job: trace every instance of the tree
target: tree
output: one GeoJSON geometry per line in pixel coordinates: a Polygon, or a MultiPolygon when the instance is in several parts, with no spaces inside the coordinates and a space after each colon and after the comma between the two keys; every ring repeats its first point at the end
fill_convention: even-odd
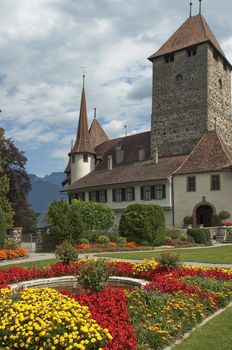
{"type": "MultiPolygon", "coordinates": [[[[3,170],[1,164],[2,163],[1,158],[1,150],[0,152],[0,206],[3,213],[5,224],[7,229],[11,228],[13,224],[13,212],[10,201],[7,197],[7,195],[9,191],[9,180],[5,174],[4,176],[3,170]]],[[[4,133],[3,129],[0,128],[0,144],[2,140],[4,133]]]]}
{"type": "Polygon", "coordinates": [[[0,205],[0,248],[4,248],[5,242],[6,225],[6,223],[4,213],[0,205]]]}
{"type": "Polygon", "coordinates": [[[7,197],[11,204],[14,212],[13,221],[15,226],[23,228],[23,233],[33,233],[36,229],[36,217],[29,205],[28,200],[28,194],[31,188],[30,180],[25,168],[25,166],[27,159],[22,151],[19,150],[14,144],[13,140],[9,138],[2,136],[0,139],[0,152],[2,159],[2,165],[3,173],[9,180],[9,190],[7,194],[7,197]]]}

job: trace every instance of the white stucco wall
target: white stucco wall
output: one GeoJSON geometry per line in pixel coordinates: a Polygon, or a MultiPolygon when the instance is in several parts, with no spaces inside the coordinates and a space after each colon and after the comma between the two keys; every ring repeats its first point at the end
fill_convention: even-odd
{"type": "MultiPolygon", "coordinates": [[[[125,184],[121,184],[117,186],[109,186],[107,189],[107,202],[106,204],[115,211],[115,224],[118,225],[122,212],[126,209],[128,205],[137,203],[144,204],[153,204],[160,205],[164,210],[166,221],[167,227],[172,227],[172,222],[173,220],[172,215],[172,211],[171,206],[172,208],[171,191],[171,183],[167,181],[161,181],[157,182],[137,183],[125,184]],[[166,198],[161,200],[141,200],[140,195],[140,190],[141,186],[151,186],[158,184],[166,184],[166,198]],[[113,202],[113,189],[120,188],[125,188],[128,187],[134,187],[135,191],[135,200],[130,202],[128,201],[117,202],[113,202]]],[[[89,197],[89,191],[96,191],[105,190],[105,188],[97,188],[85,189],[85,200],[88,201],[89,197]]]]}
{"type": "Polygon", "coordinates": [[[72,183],[91,172],[90,171],[94,170],[95,164],[95,160],[93,155],[88,154],[88,162],[84,162],[83,159],[83,154],[75,154],[75,161],[73,164],[71,155],[71,182],[72,183]]]}
{"type": "Polygon", "coordinates": [[[196,205],[205,201],[213,205],[218,213],[222,210],[226,210],[232,214],[232,170],[214,173],[188,174],[188,176],[196,176],[196,192],[187,192],[187,175],[174,176],[174,208],[175,226],[182,226],[184,216],[189,215],[193,215],[193,210],[196,205]],[[216,191],[211,191],[210,186],[211,179],[211,175],[220,175],[221,189],[216,191]]]}

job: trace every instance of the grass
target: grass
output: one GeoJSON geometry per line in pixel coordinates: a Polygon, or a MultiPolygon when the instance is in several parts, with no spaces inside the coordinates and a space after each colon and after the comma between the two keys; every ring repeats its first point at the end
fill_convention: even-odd
{"type": "Polygon", "coordinates": [[[27,268],[31,268],[35,267],[38,268],[42,268],[47,267],[56,262],[57,262],[57,259],[49,259],[47,260],[35,261],[31,262],[17,263],[13,264],[5,265],[0,266],[1,271],[2,270],[7,269],[11,267],[19,266],[27,268]]]}
{"type": "MultiPolygon", "coordinates": [[[[200,262],[204,263],[225,264],[232,264],[232,245],[226,246],[209,248],[179,249],[171,249],[172,252],[179,253],[182,261],[185,262],[200,262]]],[[[98,254],[98,256],[110,257],[114,258],[139,260],[148,259],[154,258],[160,255],[160,251],[158,252],[132,252],[120,253],[98,254]]]]}
{"type": "Polygon", "coordinates": [[[232,307],[230,307],[221,314],[217,316],[213,319],[203,326],[197,329],[185,340],[181,344],[174,346],[173,350],[232,350],[232,307]]]}

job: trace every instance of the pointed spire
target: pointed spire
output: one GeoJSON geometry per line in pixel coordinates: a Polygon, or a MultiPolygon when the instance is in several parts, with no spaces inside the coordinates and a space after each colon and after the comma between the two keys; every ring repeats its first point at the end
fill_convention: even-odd
{"type": "Polygon", "coordinates": [[[190,5],[190,14],[189,16],[191,19],[192,15],[192,6],[193,4],[191,0],[190,5]]]}
{"type": "Polygon", "coordinates": [[[201,9],[202,5],[201,7],[202,3],[201,5],[202,0],[199,0],[199,15],[201,15],[202,10],[201,12],[202,8],[201,9]]]}
{"type": "Polygon", "coordinates": [[[85,83],[85,75],[83,75],[83,83],[81,101],[79,119],[76,141],[72,150],[70,153],[94,153],[94,152],[90,144],[88,128],[87,108],[86,103],[86,98],[84,85],[85,83]]]}
{"type": "Polygon", "coordinates": [[[94,108],[94,119],[96,119],[96,108],[94,108]]]}

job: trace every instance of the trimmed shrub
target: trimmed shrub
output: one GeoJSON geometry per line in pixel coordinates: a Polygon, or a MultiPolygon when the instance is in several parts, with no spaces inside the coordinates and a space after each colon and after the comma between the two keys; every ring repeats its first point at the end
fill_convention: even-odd
{"type": "Polygon", "coordinates": [[[110,231],[109,233],[108,231],[108,236],[111,242],[115,242],[115,244],[118,240],[120,236],[118,232],[116,231],[110,231]]]}
{"type": "Polygon", "coordinates": [[[69,263],[77,260],[78,258],[78,252],[76,248],[69,242],[66,241],[56,247],[55,254],[58,260],[65,264],[69,264],[69,263]]]}
{"type": "Polygon", "coordinates": [[[5,249],[13,249],[11,250],[17,249],[18,245],[17,247],[17,242],[13,239],[7,239],[5,243],[5,249]]]}
{"type": "Polygon", "coordinates": [[[173,240],[178,239],[179,239],[180,235],[181,237],[182,232],[181,230],[175,229],[171,229],[167,230],[167,236],[172,238],[173,240]]]}
{"type": "Polygon", "coordinates": [[[110,241],[109,237],[102,235],[98,237],[97,242],[100,244],[108,244],[110,241]]]}
{"type": "Polygon", "coordinates": [[[86,238],[80,238],[79,240],[79,244],[89,244],[90,243],[88,239],[86,238]]]}
{"type": "Polygon", "coordinates": [[[220,212],[219,213],[218,215],[221,220],[225,220],[229,219],[231,215],[228,211],[224,210],[220,212]]]}
{"type": "Polygon", "coordinates": [[[221,220],[218,215],[213,215],[212,220],[212,225],[215,226],[220,226],[221,224],[221,220]]]}
{"type": "Polygon", "coordinates": [[[5,244],[5,240],[6,228],[6,222],[4,214],[2,209],[0,205],[0,248],[4,248],[5,244]]]}
{"type": "Polygon", "coordinates": [[[186,225],[192,225],[193,223],[193,216],[185,216],[183,220],[183,223],[186,225]]]}
{"type": "Polygon", "coordinates": [[[126,237],[119,236],[117,240],[118,245],[121,246],[125,245],[127,242],[127,241],[126,237]]]}
{"type": "Polygon", "coordinates": [[[187,234],[193,238],[196,243],[201,244],[205,244],[207,245],[211,243],[211,239],[210,230],[208,229],[199,228],[195,228],[193,229],[189,229],[187,230],[187,234]]]}
{"type": "Polygon", "coordinates": [[[163,251],[156,259],[157,263],[158,261],[159,266],[168,269],[173,269],[178,268],[178,267],[181,263],[179,254],[178,254],[171,252],[167,251],[163,251]]]}
{"type": "Polygon", "coordinates": [[[132,204],[134,205],[129,205],[122,215],[119,226],[120,231],[126,237],[128,241],[134,241],[139,244],[145,241],[149,244],[156,245],[162,244],[165,239],[166,235],[165,218],[164,214],[160,206],[156,205],[136,204],[132,204]]]}

